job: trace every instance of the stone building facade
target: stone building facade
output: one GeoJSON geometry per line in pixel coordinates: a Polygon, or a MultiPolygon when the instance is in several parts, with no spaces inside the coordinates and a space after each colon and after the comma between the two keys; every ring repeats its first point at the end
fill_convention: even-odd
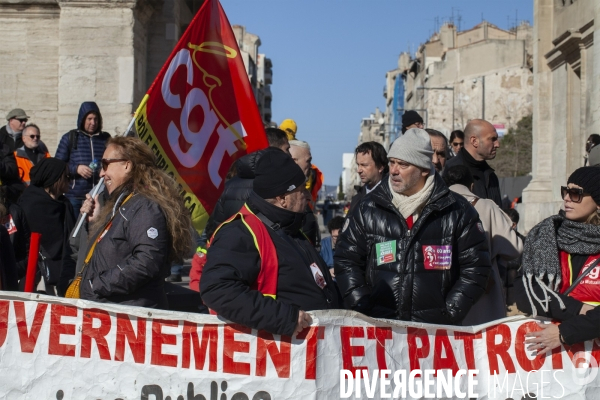
{"type": "Polygon", "coordinates": [[[43,139],[53,155],[62,134],[76,127],[77,112],[83,101],[97,101],[103,116],[104,130],[114,134],[123,132],[132,118],[132,114],[200,5],[201,1],[191,0],[0,0],[0,57],[4,60],[0,65],[0,117],[14,107],[24,108],[41,130],[43,139]]]}
{"type": "Polygon", "coordinates": [[[263,54],[259,54],[259,48],[261,44],[261,40],[257,35],[247,32],[245,27],[241,25],[233,25],[232,28],[238,43],[243,61],[254,93],[263,122],[267,123],[271,121],[272,114],[271,109],[272,94],[270,88],[272,81],[272,61],[263,54]]]}
{"type": "Polygon", "coordinates": [[[454,25],[447,23],[424,44],[420,46],[414,57],[407,62],[400,56],[399,64],[405,80],[404,110],[416,110],[422,115],[427,127],[439,130],[447,135],[454,129],[462,129],[470,119],[483,118],[496,125],[501,132],[515,126],[519,119],[531,113],[533,84],[532,61],[532,28],[527,22],[509,31],[501,29],[485,21],[470,29],[458,33],[454,25]]]}
{"type": "Polygon", "coordinates": [[[532,181],[523,193],[523,203],[519,207],[524,216],[522,230],[527,231],[544,218],[556,213],[561,205],[560,186],[566,184],[569,175],[577,168],[583,166],[586,140],[591,133],[600,133],[600,2],[584,0],[534,0],[534,76],[532,181]]]}
{"type": "MultiPolygon", "coordinates": [[[[112,134],[125,132],[135,110],[183,33],[202,4],[203,0],[0,0],[0,65],[0,115],[1,119],[13,108],[23,108],[31,117],[30,121],[40,126],[43,140],[53,155],[61,135],[75,127],[80,104],[85,101],[94,101],[99,105],[103,118],[103,129],[112,134]]],[[[252,34],[239,45],[246,57],[251,57],[255,67],[251,76],[263,118],[270,121],[270,85],[272,78],[271,61],[258,53],[258,46],[252,47],[252,40],[260,45],[260,39],[252,34]]]]}

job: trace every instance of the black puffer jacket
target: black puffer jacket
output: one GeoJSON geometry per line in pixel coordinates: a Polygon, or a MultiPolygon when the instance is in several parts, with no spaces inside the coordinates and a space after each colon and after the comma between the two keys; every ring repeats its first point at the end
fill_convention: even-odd
{"type": "Polygon", "coordinates": [[[459,324],[473,304],[484,292],[491,269],[490,258],[477,212],[464,198],[449,191],[440,176],[436,173],[434,190],[428,203],[422,211],[412,230],[408,230],[407,223],[393,204],[387,176],[383,177],[383,182],[354,209],[340,235],[334,257],[336,281],[345,300],[346,306],[374,317],[443,324],[459,324]],[[439,246],[451,246],[451,268],[444,270],[426,270],[424,264],[424,250],[428,245],[439,246]],[[396,240],[396,257],[394,261],[377,265],[376,244],[396,240]]]}

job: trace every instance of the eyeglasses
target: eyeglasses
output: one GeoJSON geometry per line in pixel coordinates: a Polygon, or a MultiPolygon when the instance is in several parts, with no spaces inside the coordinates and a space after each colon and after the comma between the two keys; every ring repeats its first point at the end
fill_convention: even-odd
{"type": "Polygon", "coordinates": [[[582,190],[584,189],[578,188],[569,188],[565,186],[561,186],[561,196],[563,200],[564,200],[567,194],[568,194],[571,201],[575,203],[579,203],[582,201],[583,197],[589,195],[582,190]]]}
{"type": "Polygon", "coordinates": [[[464,142],[454,142],[453,141],[452,146],[457,147],[459,146],[462,147],[464,146],[464,142]]]}
{"type": "Polygon", "coordinates": [[[27,135],[32,139],[40,139],[41,136],[39,135],[27,135]]]}
{"type": "Polygon", "coordinates": [[[107,170],[109,165],[112,163],[117,162],[119,162],[130,161],[126,159],[102,159],[101,162],[102,168],[103,170],[107,170]]]}

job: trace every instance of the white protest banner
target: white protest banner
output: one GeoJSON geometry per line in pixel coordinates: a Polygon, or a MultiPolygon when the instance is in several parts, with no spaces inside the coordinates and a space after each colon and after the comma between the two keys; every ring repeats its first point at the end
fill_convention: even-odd
{"type": "Polygon", "coordinates": [[[314,324],[296,337],[290,338],[252,330],[211,316],[96,303],[31,294],[0,292],[0,399],[66,399],[234,400],[373,398],[442,398],[519,399],[529,393],[545,398],[600,399],[600,380],[596,360],[600,358],[600,343],[595,341],[557,349],[550,355],[531,356],[523,343],[529,332],[539,329],[534,320],[515,316],[481,327],[452,327],[372,319],[350,311],[313,312],[314,324]]]}

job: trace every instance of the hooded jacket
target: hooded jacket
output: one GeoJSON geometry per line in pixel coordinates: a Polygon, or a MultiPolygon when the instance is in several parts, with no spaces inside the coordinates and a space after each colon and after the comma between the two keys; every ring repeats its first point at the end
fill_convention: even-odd
{"type": "Polygon", "coordinates": [[[292,335],[296,326],[300,310],[308,311],[339,308],[339,299],[328,269],[319,255],[300,230],[303,214],[293,212],[274,206],[252,192],[246,205],[256,214],[261,213],[274,223],[275,227],[268,226],[269,234],[276,249],[278,263],[278,278],[276,300],[250,288],[256,280],[260,271],[260,257],[252,235],[242,221],[237,219],[221,227],[217,232],[207,253],[207,261],[200,280],[200,292],[206,305],[228,320],[256,329],[263,329],[274,334],[292,335]],[[311,262],[318,267],[327,285],[322,290],[317,284],[310,267],[311,262]]]}
{"type": "Polygon", "coordinates": [[[55,157],[68,163],[70,177],[74,177],[74,182],[66,196],[70,198],[75,198],[84,199],[87,194],[99,180],[100,164],[110,134],[102,131],[102,117],[99,109],[95,102],[85,102],[81,104],[78,117],[76,131],[76,149],[69,141],[70,132],[65,133],[60,140],[55,157]],[[93,112],[97,113],[99,121],[96,133],[90,135],[84,131],[84,123],[87,116],[93,112]],[[77,174],[77,167],[80,165],[90,166],[95,159],[97,165],[92,176],[87,180],[77,174]]]}
{"type": "MultiPolygon", "coordinates": [[[[364,198],[350,214],[339,236],[334,257],[336,280],[347,307],[375,317],[430,323],[455,325],[460,323],[471,307],[484,292],[490,272],[490,258],[477,212],[464,198],[449,191],[440,176],[435,173],[433,193],[410,231],[406,222],[392,202],[392,193],[388,184],[381,184],[364,198]],[[441,255],[448,257],[442,260],[447,267],[435,269],[432,265],[442,265],[441,255]],[[430,264],[425,260],[433,255],[434,259],[430,264]]],[[[388,182],[387,174],[382,181],[388,182]]]]}
{"type": "Polygon", "coordinates": [[[502,209],[502,199],[499,182],[498,178],[493,169],[485,160],[481,161],[475,160],[467,150],[463,147],[456,156],[447,161],[445,167],[446,170],[456,165],[463,165],[468,167],[474,179],[473,193],[480,198],[493,200],[502,209]]]}

